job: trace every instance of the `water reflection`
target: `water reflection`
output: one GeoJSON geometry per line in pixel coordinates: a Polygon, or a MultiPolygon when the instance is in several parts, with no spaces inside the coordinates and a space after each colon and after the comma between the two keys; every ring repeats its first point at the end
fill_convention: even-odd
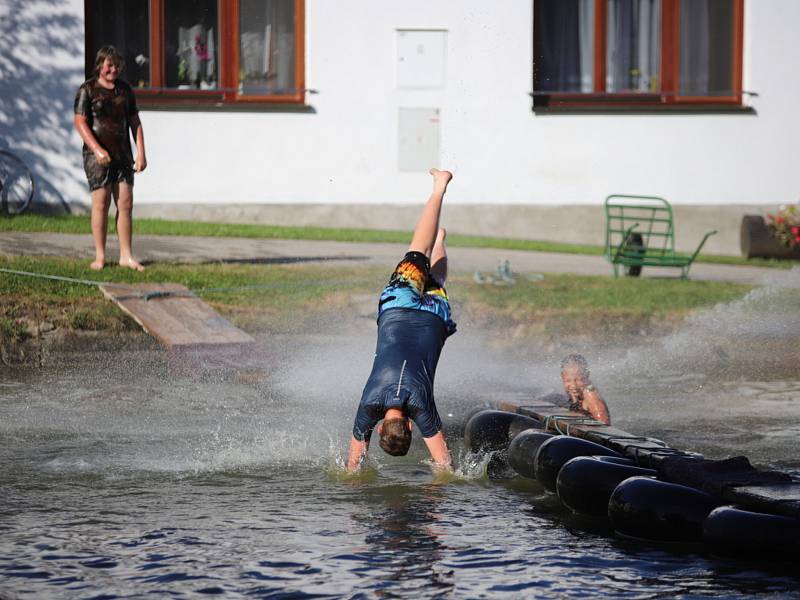
{"type": "Polygon", "coordinates": [[[441,561],[448,548],[441,540],[437,525],[441,518],[439,506],[446,498],[442,487],[434,484],[414,486],[398,484],[364,489],[363,504],[351,515],[354,521],[369,529],[365,537],[366,548],[362,555],[368,565],[358,569],[371,572],[373,577],[379,572],[380,576],[373,589],[378,597],[393,597],[397,591],[425,590],[428,597],[446,595],[454,589],[453,571],[442,566],[441,561]]]}

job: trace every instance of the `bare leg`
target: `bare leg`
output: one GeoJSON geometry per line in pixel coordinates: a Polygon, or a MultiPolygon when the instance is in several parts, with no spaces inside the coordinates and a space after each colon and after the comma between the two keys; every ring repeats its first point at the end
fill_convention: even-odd
{"type": "Polygon", "coordinates": [[[435,242],[439,228],[439,219],[442,203],[447,186],[452,177],[451,172],[431,168],[430,173],[433,177],[433,192],[424,207],[418,221],[408,250],[421,252],[430,258],[435,242]]]}
{"type": "Polygon", "coordinates": [[[127,183],[121,182],[114,185],[115,198],[117,207],[116,220],[117,231],[120,247],[120,252],[119,265],[134,269],[138,271],[143,271],[144,267],[132,257],[132,211],[133,195],[132,186],[127,183]]]}
{"type": "Polygon", "coordinates": [[[107,233],[108,211],[110,205],[111,195],[111,190],[109,185],[98,189],[91,192],[92,209],[91,210],[91,226],[96,255],[94,261],[90,264],[90,268],[94,270],[102,270],[105,260],[105,250],[107,233]]]}
{"type": "Polygon", "coordinates": [[[440,228],[438,232],[431,256],[431,274],[435,280],[444,287],[447,277],[448,267],[447,252],[445,244],[445,240],[447,233],[444,228],[440,228]]]}

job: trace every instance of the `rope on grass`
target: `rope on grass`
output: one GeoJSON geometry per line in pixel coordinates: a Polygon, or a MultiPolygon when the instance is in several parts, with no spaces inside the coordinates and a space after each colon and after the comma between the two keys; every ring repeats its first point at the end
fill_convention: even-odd
{"type": "Polygon", "coordinates": [[[83,279],[37,273],[1,268],[0,267],[0,272],[37,278],[48,279],[87,285],[101,286],[102,285],[118,287],[134,290],[134,288],[129,285],[109,282],[83,279]]]}
{"type": "MultiPolygon", "coordinates": [[[[169,291],[170,290],[158,290],[151,292],[136,293],[124,296],[118,296],[116,300],[141,299],[148,301],[155,298],[172,297],[195,297],[200,294],[209,293],[231,292],[275,288],[288,286],[286,283],[271,283],[267,284],[257,284],[241,286],[227,287],[205,288],[169,291]]],[[[335,282],[317,281],[310,281],[308,282],[300,282],[289,284],[293,287],[306,287],[335,282]]]]}
{"type": "Polygon", "coordinates": [[[140,292],[132,285],[109,282],[83,279],[0,268],[0,272],[43,279],[48,279],[86,285],[116,287],[135,292],[125,296],[118,296],[116,300],[142,299],[146,301],[157,298],[172,297],[194,297],[199,294],[210,293],[242,291],[274,288],[287,286],[296,287],[305,287],[328,284],[337,284],[339,281],[328,281],[320,280],[289,283],[273,283],[226,287],[202,288],[170,291],[166,290],[158,290],[150,292],[140,292]]]}

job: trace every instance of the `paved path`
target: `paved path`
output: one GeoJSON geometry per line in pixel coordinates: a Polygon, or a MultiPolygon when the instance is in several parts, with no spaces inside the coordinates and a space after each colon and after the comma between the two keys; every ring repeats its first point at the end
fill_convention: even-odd
{"type": "MultiPolygon", "coordinates": [[[[144,262],[179,262],[183,263],[230,262],[273,264],[300,262],[346,261],[392,268],[406,249],[403,244],[356,243],[327,241],[136,235],[134,239],[135,255],[144,262]]],[[[455,272],[494,272],[502,260],[508,260],[513,272],[525,274],[538,273],[563,273],[612,276],[611,266],[602,257],[571,254],[478,248],[450,247],[450,269],[455,272]]],[[[0,253],[8,255],[47,255],[80,258],[90,262],[93,258],[93,246],[89,235],[47,233],[28,233],[10,232],[0,234],[0,253]]],[[[757,285],[775,275],[776,269],[757,267],[695,263],[690,270],[690,279],[724,281],[757,285]]],[[[645,269],[642,275],[659,277],[679,275],[678,269],[645,269]]],[[[108,257],[119,256],[115,238],[110,237],[108,244],[108,257]]]]}

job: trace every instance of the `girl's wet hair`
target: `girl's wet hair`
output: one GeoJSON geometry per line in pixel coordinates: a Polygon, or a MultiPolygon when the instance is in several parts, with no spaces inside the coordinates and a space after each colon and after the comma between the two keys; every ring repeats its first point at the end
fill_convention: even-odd
{"type": "Polygon", "coordinates": [[[569,354],[562,359],[560,365],[560,369],[562,373],[569,365],[576,365],[584,376],[588,377],[590,373],[587,360],[581,354],[569,354]]]}
{"type": "Polygon", "coordinates": [[[108,59],[118,67],[119,71],[122,71],[125,65],[125,62],[123,57],[115,47],[111,45],[100,47],[96,55],[94,70],[94,75],[98,76],[103,65],[106,59],[108,59]]]}

